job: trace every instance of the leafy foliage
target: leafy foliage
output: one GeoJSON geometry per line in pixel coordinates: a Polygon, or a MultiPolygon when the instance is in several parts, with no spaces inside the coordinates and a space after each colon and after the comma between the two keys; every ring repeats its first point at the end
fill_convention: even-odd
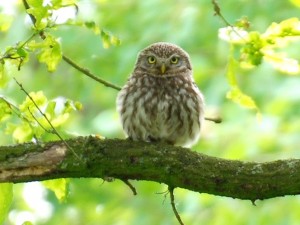
{"type": "Polygon", "coordinates": [[[10,183],[3,183],[1,184],[0,185],[0,223],[2,224],[5,219],[11,205],[13,197],[13,185],[10,183]]]}
{"type": "Polygon", "coordinates": [[[249,96],[244,94],[240,89],[237,81],[235,72],[239,66],[242,68],[253,68],[262,64],[264,59],[272,65],[276,69],[283,73],[293,75],[300,74],[299,59],[291,58],[287,57],[285,53],[278,53],[278,49],[285,48],[294,41],[300,41],[300,22],[298,18],[291,18],[278,23],[272,23],[262,34],[257,31],[251,31],[249,32],[245,29],[243,27],[245,23],[238,22],[239,27],[228,27],[220,30],[220,37],[232,43],[232,49],[229,61],[227,76],[228,81],[232,89],[227,93],[227,97],[242,106],[259,111],[259,110],[254,100],[249,96]],[[235,50],[234,47],[238,47],[240,52],[237,60],[234,54],[235,50]]]}
{"type": "Polygon", "coordinates": [[[58,64],[61,61],[62,57],[61,47],[59,43],[53,36],[49,35],[47,35],[43,41],[39,43],[37,43],[34,41],[30,42],[28,45],[32,51],[38,49],[37,57],[40,62],[46,64],[49,72],[51,72],[55,71],[58,64]]]}
{"type": "Polygon", "coordinates": [[[68,186],[69,180],[67,179],[61,178],[63,179],[59,179],[44,181],[42,182],[45,187],[53,191],[55,194],[57,198],[60,202],[63,202],[66,198],[68,194],[68,186]]]}
{"type": "MultiPolygon", "coordinates": [[[[124,137],[115,111],[115,100],[116,92],[81,77],[82,75],[63,63],[62,56],[66,54],[83,66],[97,73],[102,78],[119,84],[123,84],[132,70],[137,51],[155,41],[170,41],[180,45],[189,52],[193,61],[195,81],[206,96],[207,107],[206,112],[208,116],[220,113],[226,123],[217,127],[205,123],[201,141],[194,149],[212,155],[234,159],[262,160],[292,157],[298,157],[300,123],[299,119],[299,37],[298,0],[274,1],[272,5],[258,2],[232,1],[220,2],[221,12],[231,20],[241,17],[233,27],[219,28],[224,25],[213,14],[213,9],[209,1],[161,1],[98,1],[53,0],[49,1],[28,0],[29,7],[26,11],[34,17],[34,24],[26,19],[25,11],[19,3],[14,6],[14,14],[0,13],[0,48],[0,120],[1,144],[30,141],[41,142],[58,138],[51,133],[51,126],[26,94],[20,91],[12,77],[17,78],[53,125],[66,138],[70,135],[98,133],[107,137],[124,137]],[[255,111],[258,116],[262,116],[260,126],[253,119],[253,114],[248,109],[255,111]],[[236,107],[233,101],[247,110],[236,107]],[[73,14],[63,11],[73,9],[73,14]],[[230,100],[224,102],[224,95],[230,100]],[[122,41],[112,33],[122,37],[122,41]],[[219,30],[219,39],[215,35],[219,30]]],[[[32,219],[23,219],[24,224],[97,224],[101,222],[107,224],[169,224],[175,221],[167,203],[163,204],[164,196],[153,194],[164,191],[166,187],[148,183],[135,184],[140,196],[131,199],[131,193],[119,182],[102,184],[102,180],[48,181],[46,185],[57,197],[48,191],[44,200],[54,208],[50,217],[41,217],[36,211],[32,219]],[[69,186],[72,191],[65,202],[69,186]]],[[[175,195],[180,213],[187,224],[237,224],[291,224],[300,219],[297,207],[299,198],[270,200],[253,207],[249,203],[192,193],[176,189],[175,195]],[[235,214],[238,207],[239,215],[235,214]]],[[[22,186],[16,185],[11,215],[21,215],[23,211],[32,212],[33,201],[23,201],[22,186]]],[[[15,216],[11,216],[6,224],[16,224],[15,216]]],[[[7,209],[1,208],[0,214],[6,215],[7,209]]],[[[2,201],[9,203],[10,194],[2,201]]]]}
{"type": "Polygon", "coordinates": [[[2,118],[6,119],[13,116],[12,112],[14,112],[21,121],[18,123],[7,123],[6,133],[11,134],[15,141],[19,143],[30,141],[34,138],[39,140],[48,133],[52,133],[51,128],[52,130],[51,124],[56,128],[64,124],[67,120],[69,118],[70,112],[80,108],[81,104],[77,102],[73,103],[74,102],[70,100],[58,99],[49,101],[43,93],[42,91],[37,92],[31,92],[19,106],[15,106],[2,98],[2,105],[4,105],[3,115],[2,118]],[[42,109],[44,111],[42,115],[40,111],[42,109]]]}

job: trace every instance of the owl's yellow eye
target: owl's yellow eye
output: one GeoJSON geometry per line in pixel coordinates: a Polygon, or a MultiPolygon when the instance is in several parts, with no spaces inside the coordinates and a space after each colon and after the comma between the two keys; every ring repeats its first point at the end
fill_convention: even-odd
{"type": "Polygon", "coordinates": [[[156,62],[156,58],[153,56],[149,56],[148,59],[148,63],[153,64],[156,62]]]}
{"type": "Polygon", "coordinates": [[[179,57],[175,56],[173,56],[172,58],[171,56],[170,62],[173,64],[177,64],[179,60],[179,57]]]}

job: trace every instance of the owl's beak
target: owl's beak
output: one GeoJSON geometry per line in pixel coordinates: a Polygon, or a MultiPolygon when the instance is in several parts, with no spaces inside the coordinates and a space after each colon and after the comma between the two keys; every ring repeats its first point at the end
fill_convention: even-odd
{"type": "Polygon", "coordinates": [[[161,68],[160,68],[163,75],[165,73],[166,69],[165,63],[162,63],[161,68]]]}

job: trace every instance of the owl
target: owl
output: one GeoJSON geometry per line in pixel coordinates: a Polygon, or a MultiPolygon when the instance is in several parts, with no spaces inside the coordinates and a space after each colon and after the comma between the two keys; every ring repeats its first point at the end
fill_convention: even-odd
{"type": "Polygon", "coordinates": [[[200,129],[203,122],[204,114],[204,99],[202,94],[194,82],[192,74],[192,68],[189,56],[183,49],[174,44],[163,42],[159,42],[151,45],[142,50],[138,55],[134,69],[131,75],[117,96],[117,110],[120,116],[122,125],[125,132],[130,139],[151,142],[159,141],[181,146],[189,147],[196,143],[200,136],[200,129]]]}

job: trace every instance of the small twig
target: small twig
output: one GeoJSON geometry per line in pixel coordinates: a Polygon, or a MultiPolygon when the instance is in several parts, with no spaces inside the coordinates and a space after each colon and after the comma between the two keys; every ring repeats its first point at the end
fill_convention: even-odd
{"type": "MultiPolygon", "coordinates": [[[[28,13],[26,13],[30,16],[31,22],[32,20],[33,25],[35,25],[36,21],[36,19],[32,14],[28,13]]],[[[26,10],[30,9],[30,7],[26,0],[23,0],[23,4],[26,10]]]]}
{"type": "MultiPolygon", "coordinates": [[[[31,14],[27,12],[25,12],[29,15],[34,27],[36,27],[36,18],[31,14]]],[[[46,38],[45,33],[44,35],[44,30],[40,30],[38,33],[43,40],[46,38]]],[[[26,0],[23,0],[23,4],[26,10],[30,9],[30,7],[26,0]]]]}
{"type": "Polygon", "coordinates": [[[54,134],[56,133],[52,130],[47,130],[38,120],[31,111],[29,107],[28,106],[28,110],[31,115],[33,118],[44,131],[50,133],[54,134]]]}
{"type": "Polygon", "coordinates": [[[208,121],[211,121],[217,123],[221,123],[222,122],[222,118],[219,117],[215,118],[205,117],[204,119],[208,121]]]}
{"type": "Polygon", "coordinates": [[[174,201],[175,197],[174,196],[174,188],[169,186],[168,188],[170,195],[171,205],[174,213],[180,225],[184,225],[183,221],[182,221],[180,216],[176,208],[174,201]]]}
{"type": "Polygon", "coordinates": [[[47,122],[50,126],[52,130],[51,134],[52,133],[55,134],[67,147],[73,153],[75,157],[81,161],[80,157],[79,157],[71,146],[65,141],[52,124],[51,122],[46,115],[47,114],[44,114],[34,100],[24,88],[22,84],[17,81],[15,77],[13,77],[13,78],[17,84],[20,88],[32,102],[39,112],[46,120],[47,122]]]}
{"type": "Polygon", "coordinates": [[[63,60],[76,69],[83,73],[89,77],[102,84],[108,87],[109,87],[113,88],[117,90],[121,90],[121,87],[115,85],[100,78],[93,74],[87,69],[80,66],[69,58],[66,56],[64,55],[62,56],[63,60]]]}
{"type": "Polygon", "coordinates": [[[159,192],[154,193],[157,194],[163,194],[164,196],[163,205],[165,202],[166,198],[169,193],[169,190],[165,190],[167,191],[159,192]]]}
{"type": "Polygon", "coordinates": [[[126,179],[121,179],[121,181],[122,181],[130,188],[133,193],[133,195],[137,195],[137,192],[135,187],[126,179]]]}
{"type": "Polygon", "coordinates": [[[219,6],[219,5],[216,0],[212,0],[212,2],[214,9],[215,15],[217,15],[226,25],[230,27],[235,34],[243,40],[245,41],[244,37],[242,37],[234,27],[234,26],[229,23],[226,19],[221,12],[221,10],[219,6]]]}

